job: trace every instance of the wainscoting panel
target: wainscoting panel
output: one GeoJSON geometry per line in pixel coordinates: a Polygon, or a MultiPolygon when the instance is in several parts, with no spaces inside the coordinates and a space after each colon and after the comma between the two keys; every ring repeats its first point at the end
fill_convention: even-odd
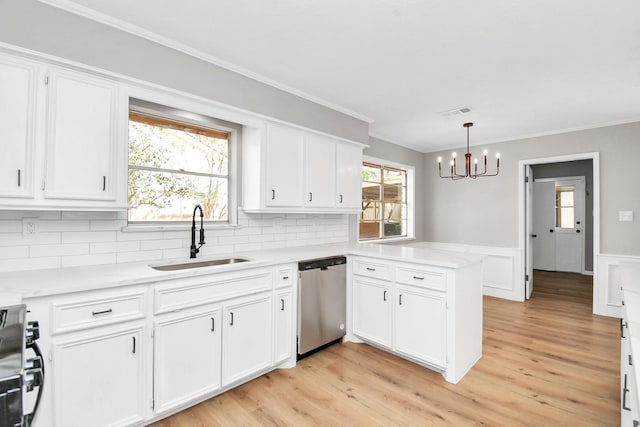
{"type": "Polygon", "coordinates": [[[622,296],[621,287],[622,283],[621,264],[630,263],[640,263],[640,257],[634,256],[603,254],[597,255],[597,266],[596,279],[594,289],[594,301],[593,310],[595,314],[616,317],[621,317],[621,306],[622,296]]]}

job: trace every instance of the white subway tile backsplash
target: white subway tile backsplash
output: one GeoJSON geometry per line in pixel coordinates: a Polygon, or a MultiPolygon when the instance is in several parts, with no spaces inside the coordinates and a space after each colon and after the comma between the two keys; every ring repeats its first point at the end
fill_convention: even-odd
{"type": "MultiPolygon", "coordinates": [[[[0,211],[0,271],[11,271],[158,260],[163,259],[188,258],[191,240],[190,229],[144,231],[127,229],[127,211],[117,212],[4,211],[0,211]],[[23,218],[38,218],[37,233],[27,236],[23,235],[23,218]]],[[[197,257],[227,256],[234,253],[318,244],[347,242],[349,238],[349,215],[287,214],[276,213],[248,214],[238,210],[238,226],[226,227],[205,226],[205,243],[197,257]]]]}
{"type": "Polygon", "coordinates": [[[116,254],[92,254],[88,255],[77,255],[61,256],[61,267],[75,267],[79,266],[100,265],[115,264],[117,260],[116,259],[116,254]]]}
{"type": "Polygon", "coordinates": [[[0,247],[0,259],[14,259],[25,258],[29,256],[29,246],[8,246],[6,247],[0,247]]]}
{"type": "Polygon", "coordinates": [[[57,256],[72,255],[84,255],[89,253],[89,243],[77,243],[75,244],[62,244],[40,245],[32,245],[30,248],[29,254],[32,258],[57,256]]]}
{"type": "Polygon", "coordinates": [[[98,242],[90,244],[90,253],[96,254],[105,253],[130,252],[140,250],[140,241],[117,241],[115,242],[98,242]]]}
{"type": "Polygon", "coordinates": [[[115,241],[117,237],[117,233],[114,231],[102,231],[92,232],[86,231],[88,232],[61,232],[61,243],[85,243],[100,242],[115,241]]]}
{"type": "Polygon", "coordinates": [[[162,250],[153,250],[149,251],[143,251],[129,252],[117,253],[117,263],[131,262],[146,261],[150,261],[162,259],[162,250]]]}

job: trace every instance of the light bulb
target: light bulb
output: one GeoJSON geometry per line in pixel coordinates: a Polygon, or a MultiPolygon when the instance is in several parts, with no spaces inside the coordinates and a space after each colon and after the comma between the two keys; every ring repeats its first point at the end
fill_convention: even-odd
{"type": "Polygon", "coordinates": [[[441,163],[442,161],[442,157],[438,157],[437,159],[438,163],[441,163]]]}
{"type": "Polygon", "coordinates": [[[478,165],[476,164],[478,164],[478,160],[476,157],[474,160],[474,164],[478,165]]]}
{"type": "Polygon", "coordinates": [[[488,150],[486,149],[483,150],[483,155],[486,156],[487,156],[488,152],[488,150]]]}
{"type": "Polygon", "coordinates": [[[500,153],[496,153],[496,158],[499,159],[500,157],[500,153]]]}
{"type": "Polygon", "coordinates": [[[456,152],[453,152],[452,155],[453,158],[455,159],[457,155],[456,156],[456,152]]]}
{"type": "Polygon", "coordinates": [[[452,161],[451,159],[450,164],[453,168],[454,163],[453,159],[452,161]]]}

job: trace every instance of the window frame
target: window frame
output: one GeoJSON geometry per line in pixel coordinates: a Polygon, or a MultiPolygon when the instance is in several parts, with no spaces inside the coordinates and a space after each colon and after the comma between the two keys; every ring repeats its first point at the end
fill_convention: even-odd
{"type": "MultiPolygon", "coordinates": [[[[195,108],[183,107],[173,107],[167,104],[171,104],[170,100],[163,100],[166,104],[161,104],[144,100],[139,98],[130,97],[126,118],[127,137],[126,142],[127,146],[126,151],[127,156],[126,169],[127,178],[130,170],[129,157],[129,140],[128,136],[129,114],[134,113],[187,125],[191,125],[195,128],[203,128],[228,134],[227,182],[227,221],[220,221],[204,220],[209,228],[237,227],[238,223],[237,213],[238,201],[238,182],[239,178],[238,159],[239,155],[238,148],[238,142],[242,136],[242,125],[200,113],[195,108]]],[[[122,231],[182,230],[191,228],[191,220],[161,221],[129,221],[128,207],[125,216],[127,224],[122,231]]],[[[149,168],[137,165],[136,169],[164,171],[164,169],[149,168]]],[[[128,177],[125,181],[128,195],[128,177]]],[[[187,171],[186,175],[193,175],[187,171]]]]}
{"type": "MultiPolygon", "coordinates": [[[[362,167],[367,163],[394,170],[402,170],[406,172],[406,236],[392,236],[388,237],[380,236],[378,238],[364,239],[360,238],[360,232],[361,214],[358,215],[358,223],[357,230],[358,242],[363,243],[390,242],[394,241],[415,240],[415,167],[413,166],[396,162],[373,157],[364,155],[362,159],[362,167]]],[[[381,187],[381,209],[384,205],[384,189],[381,187]]]]}

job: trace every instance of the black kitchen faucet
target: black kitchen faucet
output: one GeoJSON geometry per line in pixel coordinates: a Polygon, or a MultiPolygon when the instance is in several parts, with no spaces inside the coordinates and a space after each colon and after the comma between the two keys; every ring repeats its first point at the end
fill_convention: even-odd
{"type": "Polygon", "coordinates": [[[197,204],[194,208],[192,222],[191,235],[190,258],[195,258],[200,249],[205,243],[204,235],[203,218],[204,216],[202,208],[200,204],[197,204]],[[199,243],[196,248],[195,237],[196,225],[195,218],[197,209],[200,211],[200,234],[199,243]]]}

